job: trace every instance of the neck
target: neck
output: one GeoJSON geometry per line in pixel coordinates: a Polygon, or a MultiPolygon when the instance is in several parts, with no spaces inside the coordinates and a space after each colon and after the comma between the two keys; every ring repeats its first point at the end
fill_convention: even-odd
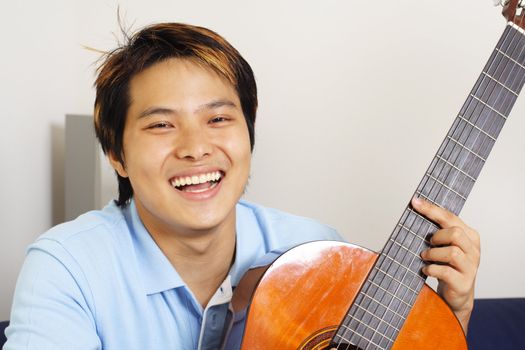
{"type": "Polygon", "coordinates": [[[144,223],[146,228],[158,246],[171,263],[201,305],[205,307],[211,298],[227,276],[234,258],[236,237],[236,218],[234,210],[229,217],[217,226],[202,230],[172,230],[164,229],[160,230],[144,223]]]}
{"type": "Polygon", "coordinates": [[[202,306],[205,307],[209,301],[228,274],[235,254],[235,229],[229,231],[209,233],[195,239],[186,239],[174,238],[160,239],[157,243],[202,306]]]}

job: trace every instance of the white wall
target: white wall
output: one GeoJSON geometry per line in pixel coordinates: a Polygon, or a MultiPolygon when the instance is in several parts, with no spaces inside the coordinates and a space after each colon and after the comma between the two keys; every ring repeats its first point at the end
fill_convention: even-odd
{"type": "MultiPolygon", "coordinates": [[[[503,30],[504,21],[489,0],[393,1],[229,1],[120,1],[122,15],[136,28],[157,21],[180,21],[206,26],[224,35],[250,62],[256,74],[260,93],[256,149],[251,182],[247,195],[249,199],[296,213],[317,218],[339,229],[350,241],[377,250],[389,234],[503,30]]],[[[82,45],[103,49],[114,48],[115,42],[112,32],[116,32],[116,0],[52,0],[44,1],[3,2],[0,14],[0,118],[1,123],[0,156],[0,319],[8,319],[11,297],[26,245],[63,217],[63,129],[65,113],[88,114],[92,112],[94,65],[97,55],[84,49],[82,45]]],[[[523,277],[525,233],[519,218],[525,213],[524,157],[525,101],[523,96],[518,102],[463,212],[463,219],[481,231],[483,252],[477,292],[478,297],[525,296],[525,282],[523,277]]]]}

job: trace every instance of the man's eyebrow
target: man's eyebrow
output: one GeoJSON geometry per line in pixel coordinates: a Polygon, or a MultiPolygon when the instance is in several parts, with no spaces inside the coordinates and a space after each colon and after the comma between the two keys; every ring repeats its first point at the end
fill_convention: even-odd
{"type": "Polygon", "coordinates": [[[224,106],[229,107],[238,108],[237,103],[236,105],[233,101],[226,99],[219,99],[204,104],[199,106],[197,109],[197,111],[207,110],[219,108],[224,106]]]}
{"type": "MultiPolygon", "coordinates": [[[[219,108],[224,106],[229,107],[238,108],[237,104],[230,100],[226,99],[219,99],[201,105],[197,107],[196,111],[209,110],[219,108]]],[[[168,115],[175,115],[179,111],[165,107],[153,106],[148,108],[139,114],[138,119],[144,118],[155,114],[168,115]]]]}
{"type": "Polygon", "coordinates": [[[154,106],[149,108],[148,108],[139,114],[138,119],[144,118],[154,114],[171,115],[178,113],[175,110],[163,107],[154,106]]]}

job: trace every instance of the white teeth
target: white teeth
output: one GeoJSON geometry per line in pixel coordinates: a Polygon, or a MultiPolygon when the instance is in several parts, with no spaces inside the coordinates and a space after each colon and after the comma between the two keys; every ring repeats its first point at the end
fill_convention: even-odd
{"type": "Polygon", "coordinates": [[[198,175],[189,176],[176,178],[171,181],[171,185],[174,187],[179,187],[187,185],[195,185],[204,183],[212,181],[217,181],[222,177],[221,172],[215,171],[216,172],[205,173],[198,175]]]}

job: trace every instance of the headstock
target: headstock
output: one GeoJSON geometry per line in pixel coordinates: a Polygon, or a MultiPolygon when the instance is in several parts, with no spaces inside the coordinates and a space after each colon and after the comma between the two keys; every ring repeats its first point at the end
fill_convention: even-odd
{"type": "Polygon", "coordinates": [[[500,2],[503,7],[503,11],[502,12],[504,16],[508,21],[512,22],[521,28],[525,30],[525,0],[501,0],[500,2]]]}

